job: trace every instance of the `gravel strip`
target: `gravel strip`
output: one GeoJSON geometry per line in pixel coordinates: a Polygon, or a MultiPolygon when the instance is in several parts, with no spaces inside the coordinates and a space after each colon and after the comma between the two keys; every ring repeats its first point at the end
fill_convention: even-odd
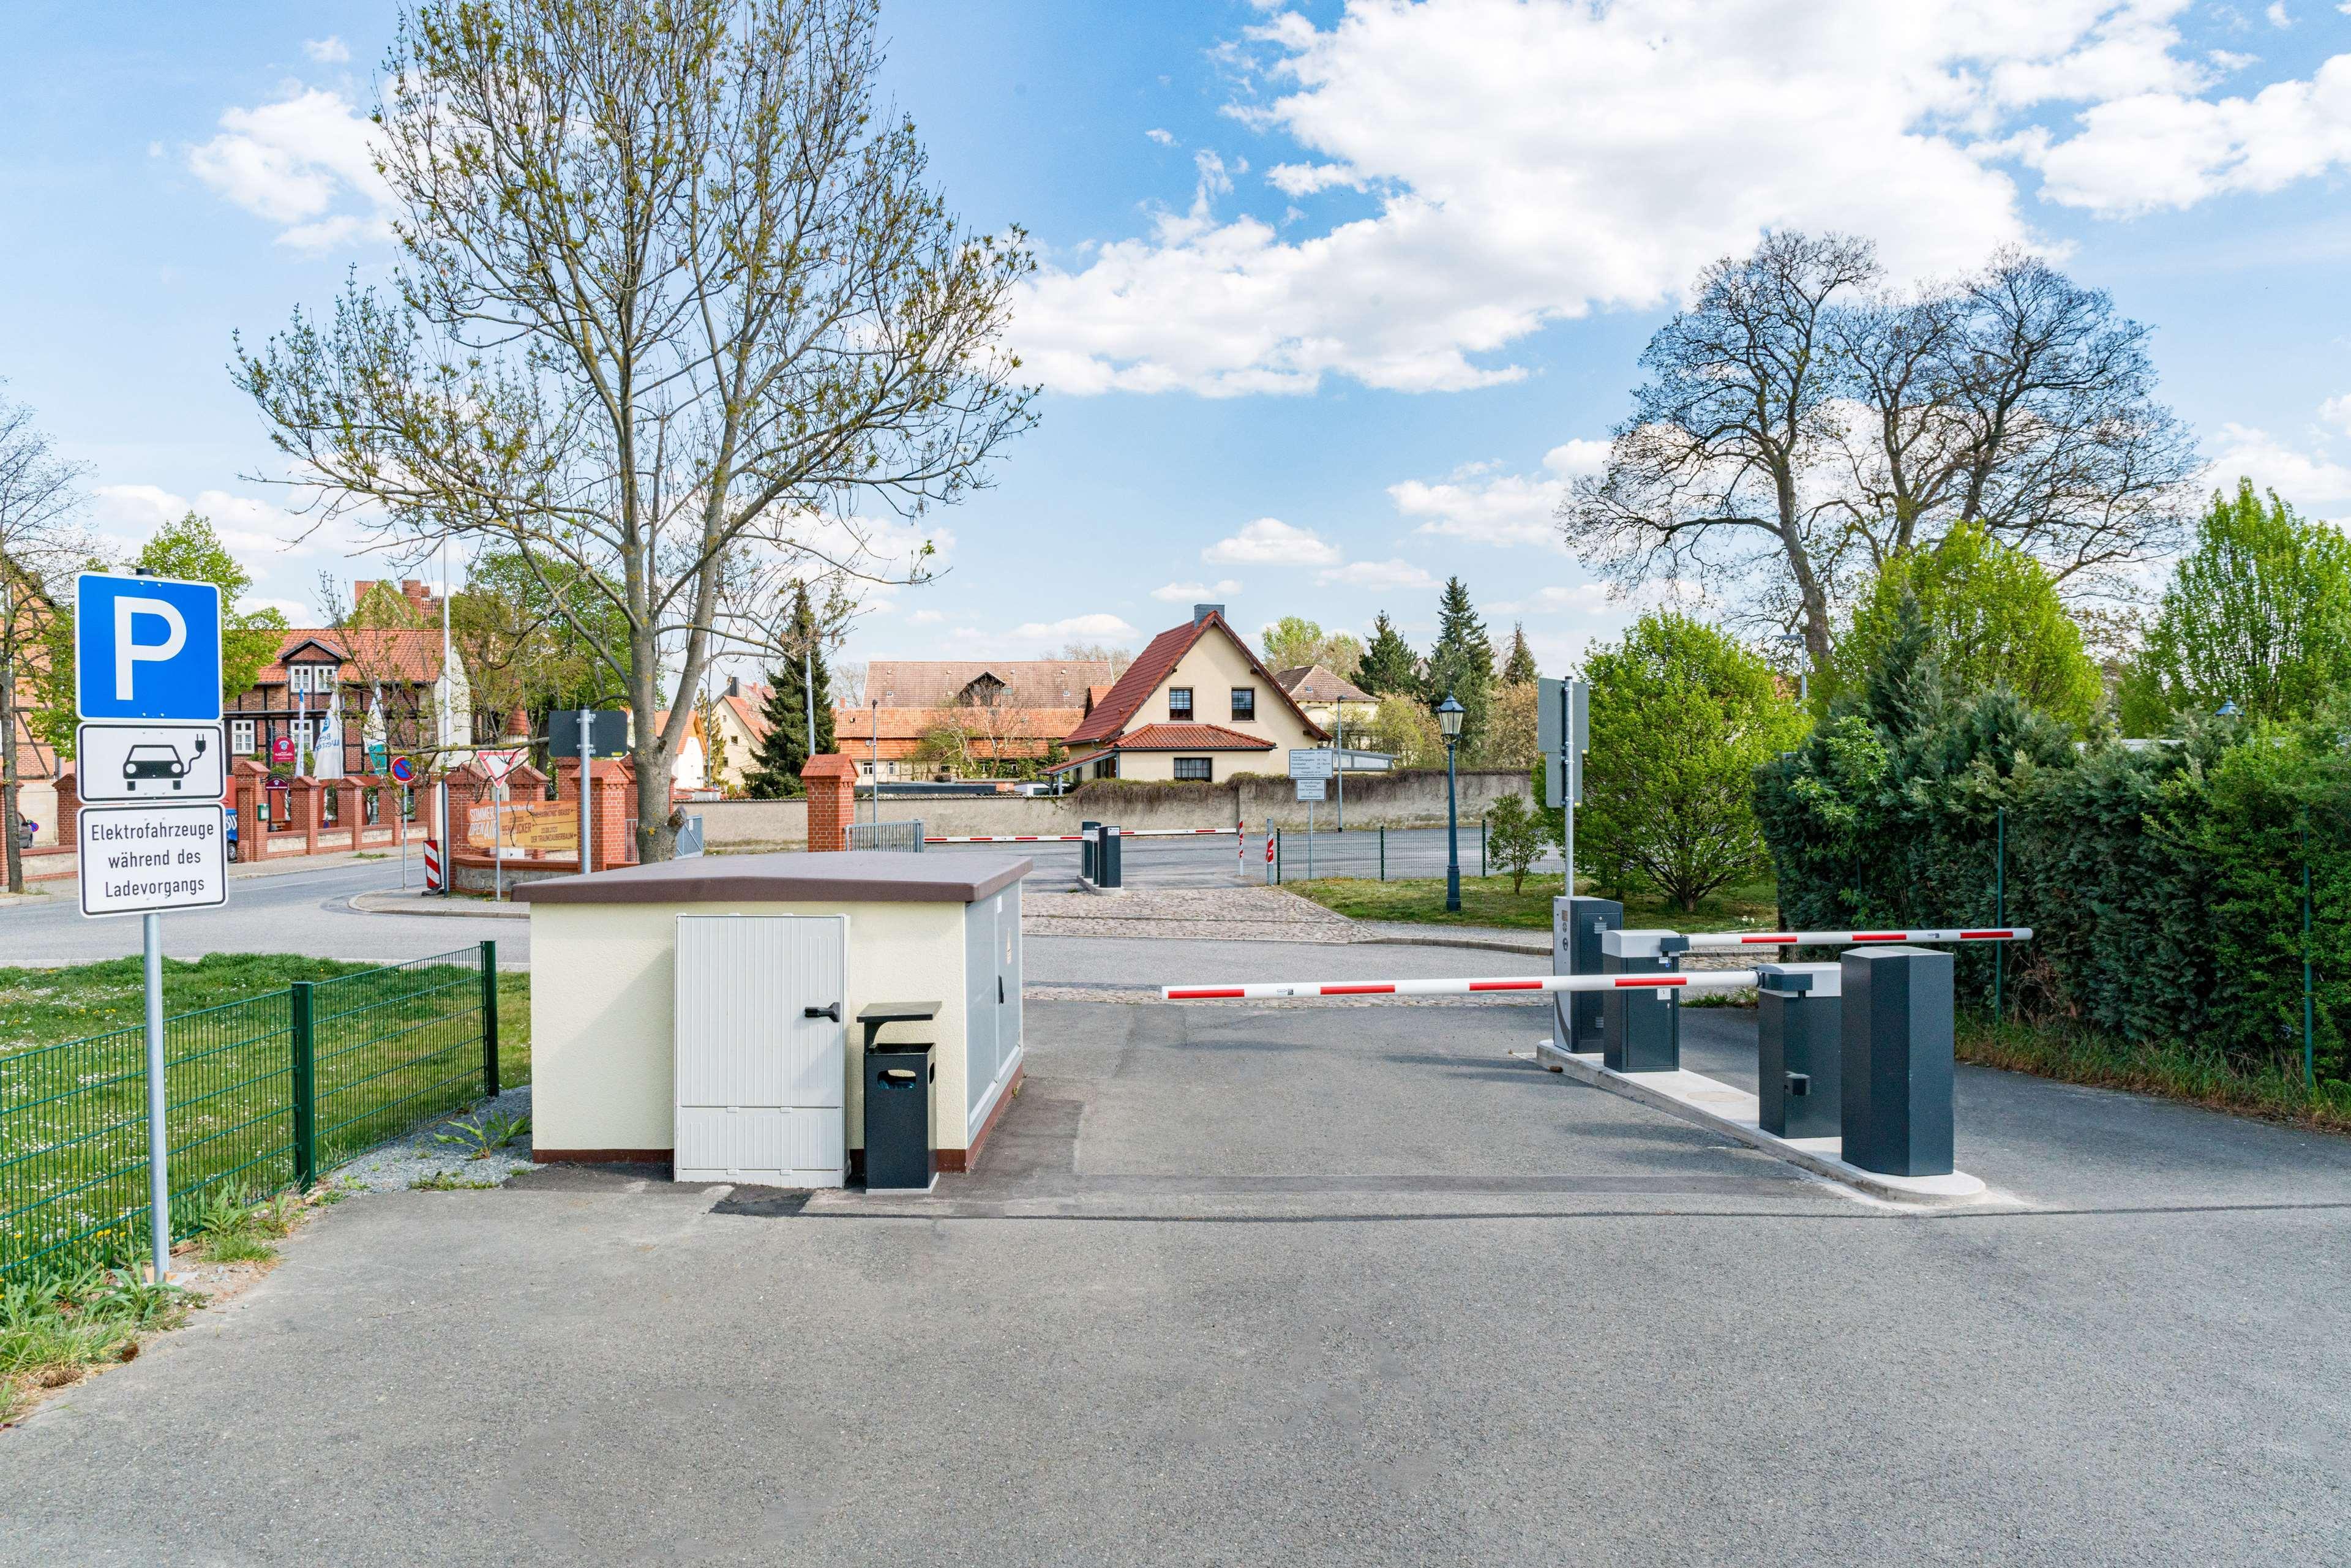
{"type": "Polygon", "coordinates": [[[463,1148],[436,1142],[434,1134],[459,1120],[487,1114],[528,1115],[531,1106],[531,1089],[527,1085],[507,1091],[494,1100],[484,1101],[362,1154],[325,1176],[324,1180],[353,1192],[406,1191],[415,1181],[444,1174],[458,1181],[495,1186],[532,1166],[530,1135],[527,1133],[507,1146],[479,1160],[470,1159],[463,1148]]]}

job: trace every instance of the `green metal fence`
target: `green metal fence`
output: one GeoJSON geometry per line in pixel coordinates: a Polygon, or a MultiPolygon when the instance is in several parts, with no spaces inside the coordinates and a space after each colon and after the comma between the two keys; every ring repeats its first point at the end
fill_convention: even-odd
{"type": "MultiPolygon", "coordinates": [[[[288,988],[166,1019],[165,1079],[174,1233],[191,1232],[198,1196],[225,1184],[256,1192],[311,1184],[321,1169],[498,1089],[496,943],[288,988]]],[[[136,1028],[0,1055],[0,1274],[41,1257],[144,1255],[149,1233],[144,1028],[136,1028]]]]}

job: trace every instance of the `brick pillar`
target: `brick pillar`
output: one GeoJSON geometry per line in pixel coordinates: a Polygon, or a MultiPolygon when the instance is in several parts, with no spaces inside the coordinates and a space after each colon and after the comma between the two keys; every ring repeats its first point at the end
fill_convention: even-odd
{"type": "Polygon", "coordinates": [[[231,768],[230,791],[238,828],[240,860],[258,862],[265,855],[265,831],[260,821],[258,806],[267,772],[266,767],[249,758],[239,758],[231,768]]]}
{"type": "Polygon", "coordinates": [[[638,862],[636,832],[638,803],[634,766],[632,758],[622,758],[595,762],[591,778],[594,797],[591,806],[591,823],[595,837],[596,864],[601,868],[638,862]]]}
{"type": "Polygon", "coordinates": [[[78,843],[78,820],[81,808],[78,793],[77,770],[69,768],[62,771],[57,781],[57,844],[71,848],[78,843]]]}
{"type": "Polygon", "coordinates": [[[845,851],[848,847],[849,827],[854,819],[856,768],[847,758],[836,753],[811,757],[799,773],[808,795],[808,850],[812,852],[845,851]]]}
{"type": "Polygon", "coordinates": [[[322,803],[319,779],[298,775],[291,779],[285,794],[287,806],[289,831],[299,831],[304,836],[306,855],[318,853],[317,841],[322,803]]]}

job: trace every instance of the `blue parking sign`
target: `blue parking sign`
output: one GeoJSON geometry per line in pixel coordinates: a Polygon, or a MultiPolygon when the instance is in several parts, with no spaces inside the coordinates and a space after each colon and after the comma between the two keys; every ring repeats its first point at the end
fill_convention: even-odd
{"type": "Polygon", "coordinates": [[[218,720],[222,713],[222,618],[219,589],[214,585],[148,577],[126,577],[85,573],[78,578],[76,645],[78,707],[82,719],[218,720]]]}

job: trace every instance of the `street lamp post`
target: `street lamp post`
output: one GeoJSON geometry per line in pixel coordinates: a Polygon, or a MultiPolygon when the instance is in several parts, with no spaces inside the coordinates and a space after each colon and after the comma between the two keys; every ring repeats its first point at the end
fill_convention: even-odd
{"type": "Polygon", "coordinates": [[[1449,693],[1435,711],[1446,743],[1447,754],[1447,911],[1458,913],[1460,909],[1456,764],[1458,742],[1467,711],[1449,693]]]}

